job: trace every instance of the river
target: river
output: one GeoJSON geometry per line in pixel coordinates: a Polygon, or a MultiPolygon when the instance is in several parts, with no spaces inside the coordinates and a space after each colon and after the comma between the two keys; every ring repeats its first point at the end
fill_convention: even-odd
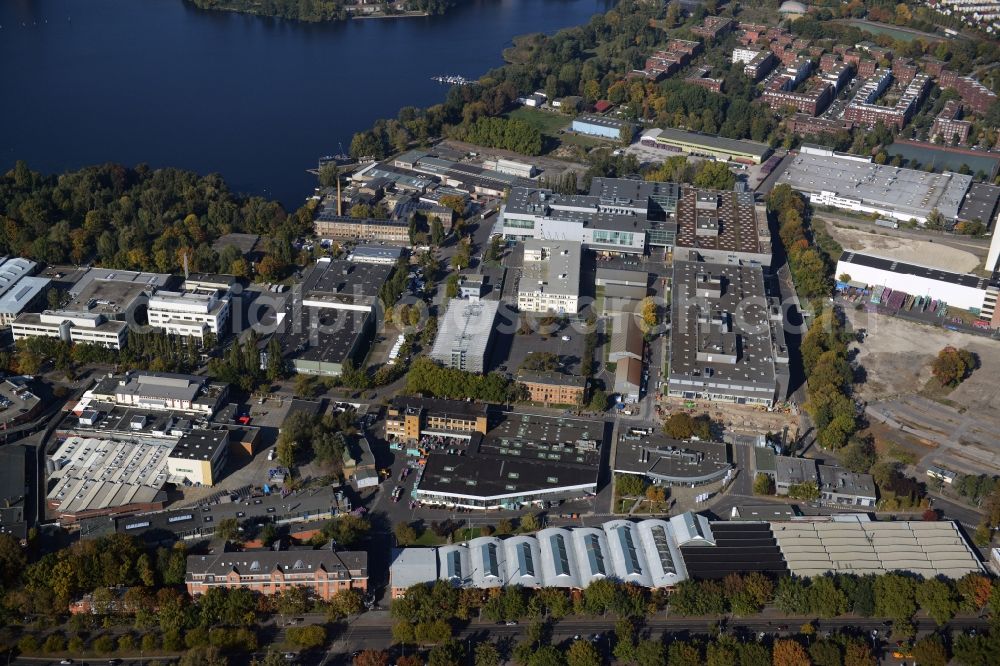
{"type": "Polygon", "coordinates": [[[179,0],[1,0],[0,19],[0,169],[8,169],[18,158],[42,172],[57,172],[108,161],[182,167],[203,173],[220,172],[234,190],[277,198],[292,210],[309,194],[316,181],[304,171],[315,167],[318,156],[348,149],[352,135],[381,117],[394,117],[401,106],[427,106],[443,100],[448,88],[429,79],[436,74],[459,74],[473,78],[502,63],[501,52],[516,35],[578,25],[613,5],[613,0],[467,0],[443,17],[356,20],[329,24],[303,24],[223,12],[201,11],[179,0]]]}

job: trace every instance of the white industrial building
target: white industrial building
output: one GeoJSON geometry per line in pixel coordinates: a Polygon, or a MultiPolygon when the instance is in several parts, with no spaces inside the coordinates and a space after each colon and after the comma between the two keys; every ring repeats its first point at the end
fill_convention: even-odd
{"type": "Polygon", "coordinates": [[[778,181],[806,195],[814,205],[827,206],[906,221],[914,220],[923,225],[932,211],[936,210],[947,220],[957,220],[961,205],[972,183],[973,177],[950,172],[933,173],[874,163],[868,158],[853,156],[814,146],[803,146],[778,181]]]}
{"type": "Polygon", "coordinates": [[[94,344],[117,350],[121,349],[127,341],[128,325],[122,321],[110,320],[103,314],[62,310],[54,311],[47,310],[40,313],[21,313],[11,324],[14,341],[31,337],[48,337],[57,338],[65,342],[94,344]]]}
{"type": "Polygon", "coordinates": [[[688,533],[683,515],[668,520],[648,519],[640,522],[613,520],[596,527],[548,528],[531,535],[521,535],[509,538],[483,537],[434,549],[408,548],[397,552],[390,569],[390,583],[393,598],[399,598],[412,585],[440,580],[449,581],[458,586],[482,589],[516,584],[528,587],[555,587],[581,589],[596,581],[606,579],[632,583],[649,588],[670,588],[688,577],[680,546],[693,539],[688,533]]]}
{"type": "Polygon", "coordinates": [[[148,300],[148,321],[151,326],[162,329],[168,334],[193,337],[202,340],[208,333],[220,338],[230,314],[230,301],[228,293],[212,290],[191,290],[177,291],[159,290],[148,300]]]}
{"type": "Polygon", "coordinates": [[[495,162],[491,162],[487,166],[500,173],[506,174],[528,179],[533,178],[537,173],[534,165],[529,164],[506,159],[498,158],[495,162]]]}
{"type": "Polygon", "coordinates": [[[848,276],[851,284],[869,287],[880,286],[912,295],[926,297],[946,303],[950,307],[977,311],[986,319],[993,318],[999,286],[990,279],[968,274],[952,273],[934,268],[901,262],[892,259],[845,250],[838,261],[836,277],[848,276]]]}
{"type": "Polygon", "coordinates": [[[582,252],[580,243],[576,241],[561,241],[530,239],[523,244],[524,256],[521,276],[518,287],[518,309],[525,312],[554,312],[562,314],[576,314],[579,309],[580,273],[582,252]]]}

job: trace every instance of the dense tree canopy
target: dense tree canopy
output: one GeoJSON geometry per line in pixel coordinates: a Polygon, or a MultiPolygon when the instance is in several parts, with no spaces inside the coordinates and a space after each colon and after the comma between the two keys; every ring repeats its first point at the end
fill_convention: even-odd
{"type": "Polygon", "coordinates": [[[30,170],[21,160],[0,179],[0,253],[18,255],[49,263],[95,263],[106,267],[164,272],[178,272],[186,256],[191,271],[228,272],[240,255],[229,252],[215,253],[210,244],[222,235],[231,232],[249,232],[268,237],[268,255],[282,266],[294,261],[292,241],[312,229],[311,212],[304,210],[289,217],[279,203],[256,197],[241,197],[231,193],[219,175],[202,176],[179,169],[151,169],[143,164],[131,169],[114,163],[90,167],[56,176],[46,176],[30,170]]]}

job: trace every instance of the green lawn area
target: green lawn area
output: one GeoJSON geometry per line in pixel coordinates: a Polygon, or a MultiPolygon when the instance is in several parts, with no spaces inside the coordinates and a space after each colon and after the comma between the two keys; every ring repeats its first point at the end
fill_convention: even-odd
{"type": "Polygon", "coordinates": [[[521,106],[508,114],[508,118],[520,120],[536,128],[544,135],[555,137],[559,136],[557,131],[567,128],[572,121],[572,117],[555,112],[543,111],[534,108],[521,106]]]}
{"type": "Polygon", "coordinates": [[[538,129],[541,134],[548,139],[542,152],[548,153],[562,144],[578,146],[586,150],[601,146],[606,146],[616,143],[611,141],[567,132],[560,134],[559,130],[567,130],[572,122],[572,117],[557,112],[545,111],[529,107],[522,106],[507,114],[508,118],[521,120],[538,129]]]}

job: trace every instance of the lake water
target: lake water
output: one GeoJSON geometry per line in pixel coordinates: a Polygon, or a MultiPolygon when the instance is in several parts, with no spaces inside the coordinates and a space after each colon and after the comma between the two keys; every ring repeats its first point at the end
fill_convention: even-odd
{"type": "Polygon", "coordinates": [[[234,190],[275,197],[293,209],[309,194],[316,180],[304,171],[315,167],[318,156],[349,148],[351,136],[381,117],[394,117],[401,106],[427,106],[442,101],[448,88],[429,79],[436,74],[459,74],[473,78],[502,63],[501,52],[519,33],[548,32],[583,23],[614,4],[613,0],[464,0],[461,6],[440,17],[359,20],[329,24],[302,24],[223,12],[201,11],[179,0],[1,0],[0,11],[0,169],[6,170],[19,158],[42,172],[56,172],[107,161],[181,167],[203,172],[220,172],[234,190]]]}

